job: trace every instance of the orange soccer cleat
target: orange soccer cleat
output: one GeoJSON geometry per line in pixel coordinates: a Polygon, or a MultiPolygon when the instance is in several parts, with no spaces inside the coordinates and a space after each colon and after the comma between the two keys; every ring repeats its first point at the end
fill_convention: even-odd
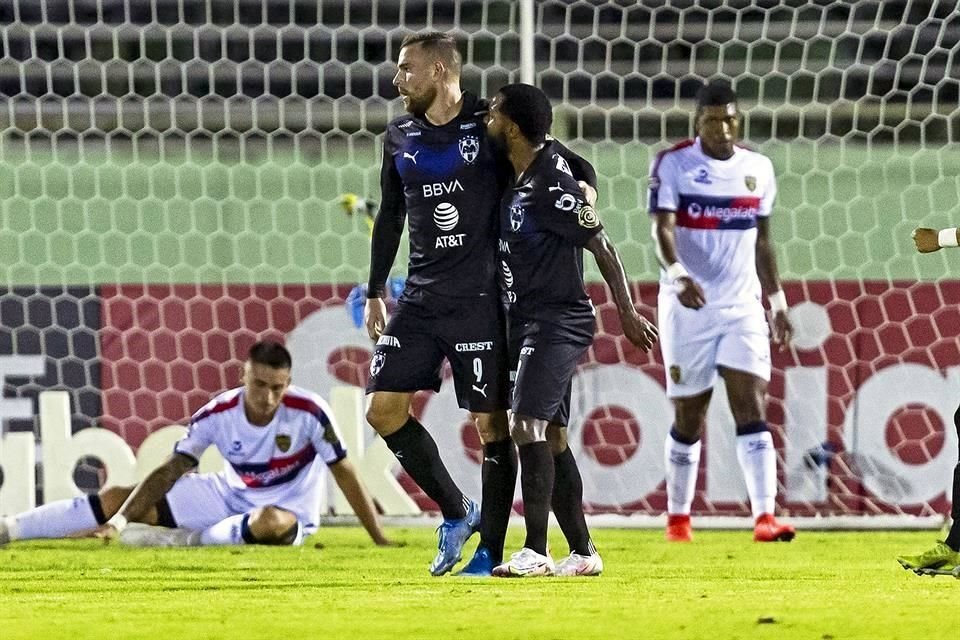
{"type": "Polygon", "coordinates": [[[764,513],[757,518],[754,529],[754,541],[759,542],[772,542],[779,541],[788,542],[795,538],[796,532],[794,527],[789,525],[779,523],[771,513],[764,513]]]}
{"type": "Polygon", "coordinates": [[[668,520],[665,532],[665,537],[668,542],[692,542],[692,530],[689,514],[668,514],[668,520]]]}

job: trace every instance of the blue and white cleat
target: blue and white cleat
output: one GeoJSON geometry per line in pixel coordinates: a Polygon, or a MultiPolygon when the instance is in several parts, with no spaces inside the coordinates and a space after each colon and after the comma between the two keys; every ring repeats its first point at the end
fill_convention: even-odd
{"type": "Polygon", "coordinates": [[[471,559],[464,568],[454,575],[461,577],[491,577],[494,564],[490,551],[484,546],[479,546],[471,559]]]}
{"type": "Polygon", "coordinates": [[[480,506],[473,500],[468,501],[466,517],[455,520],[444,520],[438,529],[438,553],[431,564],[429,570],[432,576],[443,575],[451,570],[455,564],[461,560],[463,547],[469,538],[478,530],[480,521],[480,506]]]}

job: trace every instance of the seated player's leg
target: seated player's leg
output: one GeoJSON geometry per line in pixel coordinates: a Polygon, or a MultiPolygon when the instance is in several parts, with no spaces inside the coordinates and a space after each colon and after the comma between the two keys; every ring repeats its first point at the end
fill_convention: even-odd
{"type": "Polygon", "coordinates": [[[731,317],[718,347],[717,364],[726,383],[729,405],[735,421],[737,433],[737,455],[745,480],[755,521],[754,540],[759,542],[790,541],[795,537],[795,528],[775,521],[774,512],[777,491],[776,450],[764,414],[767,383],[770,377],[769,329],[760,304],[730,311],[731,317]]]}
{"type": "MultiPolygon", "coordinates": [[[[103,524],[118,511],[120,507],[133,490],[133,487],[111,487],[103,490],[98,494],[56,501],[35,508],[20,514],[0,519],[0,545],[16,540],[51,538],[76,537],[103,524]]],[[[155,506],[139,520],[148,524],[158,524],[158,510],[155,506]]]]}
{"type": "Polygon", "coordinates": [[[232,491],[221,473],[208,473],[202,474],[190,473],[179,478],[158,507],[158,517],[154,523],[160,526],[138,526],[128,525],[120,535],[120,543],[130,546],[157,547],[200,545],[200,532],[238,513],[227,502],[232,491]]]}
{"type": "Polygon", "coordinates": [[[460,560],[463,545],[476,529],[479,519],[479,506],[465,496],[452,479],[441,458],[435,441],[419,421],[408,412],[411,393],[423,389],[440,390],[440,372],[444,355],[437,338],[442,331],[435,309],[427,311],[414,304],[400,304],[378,341],[371,363],[367,394],[373,394],[367,416],[368,423],[381,435],[404,469],[424,492],[440,506],[444,521],[439,528],[438,553],[430,567],[432,575],[441,575],[449,571],[460,560]]]}
{"type": "MultiPolygon", "coordinates": [[[[903,568],[922,573],[927,570],[956,571],[955,577],[960,578],[960,451],[958,451],[958,462],[955,467],[953,475],[952,496],[952,507],[951,511],[952,523],[946,539],[921,554],[899,556],[897,560],[903,568]]],[[[960,407],[954,415],[954,421],[958,436],[958,443],[960,443],[960,407]]]]}
{"type": "Polygon", "coordinates": [[[199,535],[198,545],[231,545],[250,544],[273,545],[301,545],[304,538],[303,528],[296,515],[292,511],[272,505],[268,505],[255,508],[246,513],[231,516],[203,530],[199,535]]]}

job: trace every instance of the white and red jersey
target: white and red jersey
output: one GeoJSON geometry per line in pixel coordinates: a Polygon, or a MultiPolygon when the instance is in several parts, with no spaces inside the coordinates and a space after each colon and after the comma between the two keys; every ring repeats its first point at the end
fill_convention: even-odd
{"type": "MultiPolygon", "coordinates": [[[[760,301],[761,287],[757,273],[755,254],[758,218],[770,216],[776,194],[776,182],[772,163],[766,156],[737,145],[731,158],[724,160],[715,159],[705,154],[698,139],[683,142],[658,154],[652,163],[650,175],[649,209],[652,214],[667,211],[676,213],[675,239],[678,260],[704,289],[707,306],[730,306],[760,301]]],[[[661,272],[661,285],[668,284],[661,272]]],[[[669,291],[668,287],[661,286],[661,292],[669,291]]]]}
{"type": "Polygon", "coordinates": [[[198,460],[209,446],[216,446],[226,463],[222,473],[228,484],[234,491],[252,491],[257,493],[257,503],[279,502],[284,496],[309,490],[311,484],[322,481],[322,463],[334,464],[345,458],[346,454],[329,406],[318,395],[291,385],[287,390],[271,422],[263,426],[252,425],[247,419],[244,407],[244,388],[240,387],[219,394],[193,415],[186,435],[176,443],[174,451],[198,460]]]}

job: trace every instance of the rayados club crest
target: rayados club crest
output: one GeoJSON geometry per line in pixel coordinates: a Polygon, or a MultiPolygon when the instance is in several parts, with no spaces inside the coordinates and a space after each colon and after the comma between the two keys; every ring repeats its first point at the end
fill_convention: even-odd
{"type": "Polygon", "coordinates": [[[370,367],[370,375],[373,377],[377,376],[381,370],[384,364],[385,360],[385,354],[381,351],[376,351],[373,356],[371,360],[370,367]]]}
{"type": "Polygon", "coordinates": [[[465,136],[459,140],[459,151],[465,163],[472,164],[476,159],[479,153],[479,139],[475,136],[465,136]]]}
{"type": "Polygon", "coordinates": [[[523,207],[516,205],[510,207],[510,227],[513,232],[518,232],[522,226],[524,217],[524,212],[523,207]]]}

